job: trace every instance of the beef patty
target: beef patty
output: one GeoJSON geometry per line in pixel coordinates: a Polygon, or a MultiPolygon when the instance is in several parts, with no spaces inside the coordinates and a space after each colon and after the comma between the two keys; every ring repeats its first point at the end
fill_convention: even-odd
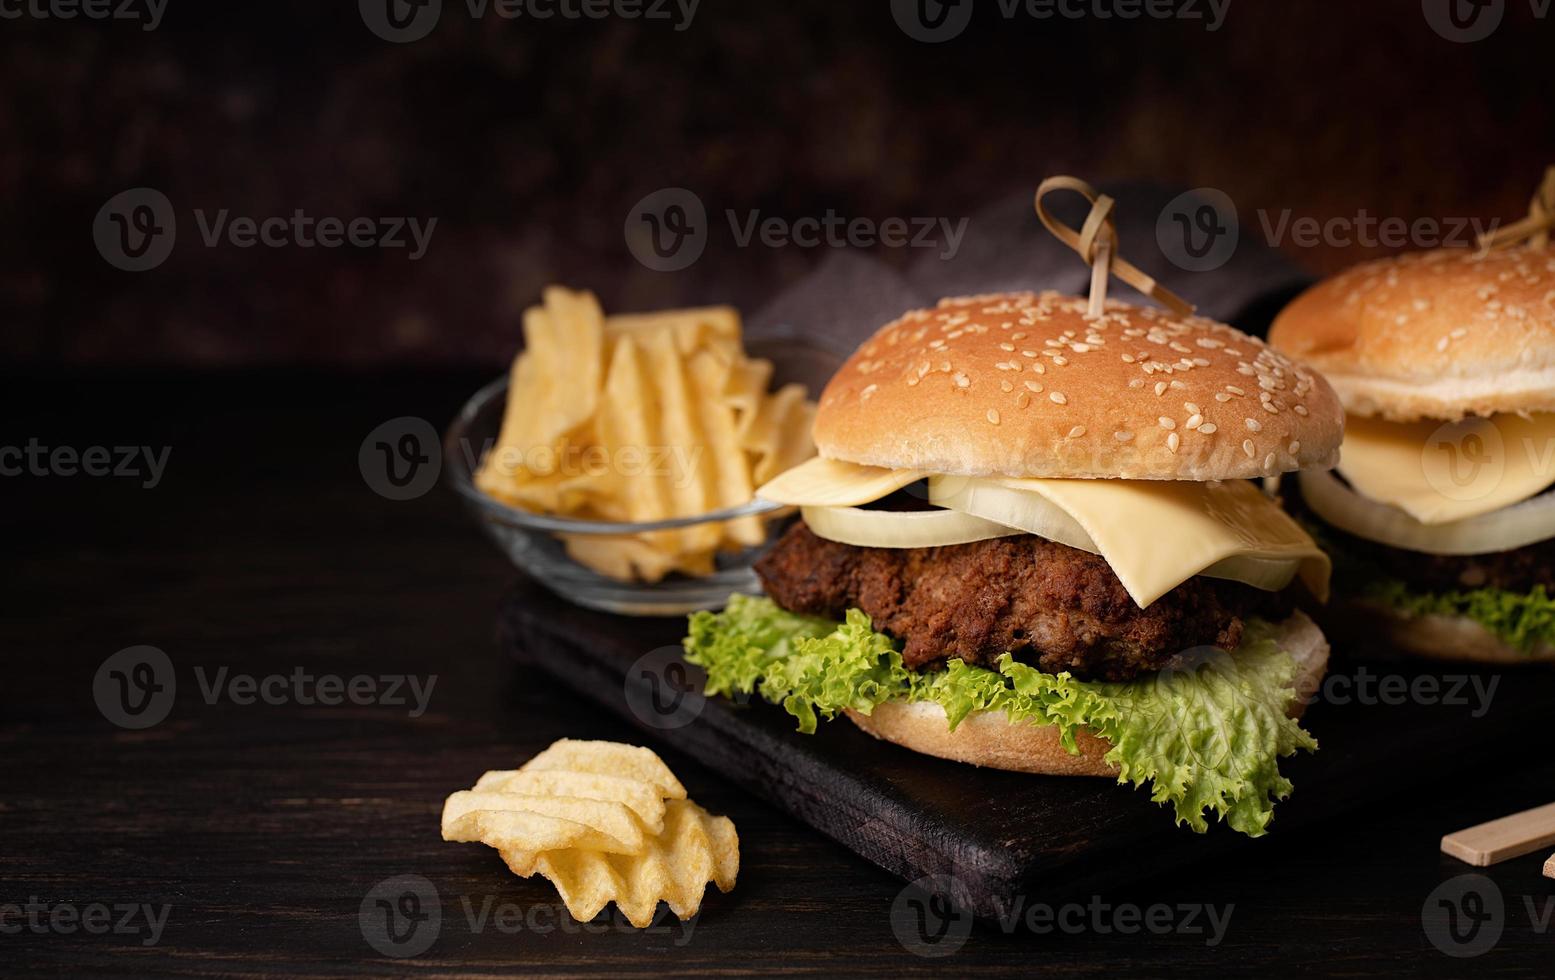
{"type": "Polygon", "coordinates": [[[1182,652],[1197,646],[1237,647],[1248,615],[1283,618],[1292,608],[1288,597],[1223,580],[1194,577],[1140,610],[1103,558],[1033,535],[1023,534],[960,545],[917,549],[860,548],[819,538],[798,521],[755,566],[771,599],[790,611],[837,619],[854,607],[871,616],[874,627],[902,641],[904,664],[913,669],[935,666],[952,657],[988,667],[1005,651],[1049,673],[1068,671],[1080,678],[1120,680],[1179,664],[1182,652]]]}

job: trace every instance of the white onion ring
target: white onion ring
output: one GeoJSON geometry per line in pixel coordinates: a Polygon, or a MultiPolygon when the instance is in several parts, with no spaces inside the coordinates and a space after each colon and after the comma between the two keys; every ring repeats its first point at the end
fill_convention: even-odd
{"type": "MultiPolygon", "coordinates": [[[[1099,556],[1101,552],[1089,534],[1071,515],[1039,494],[1003,486],[993,482],[969,478],[936,476],[929,479],[929,497],[933,503],[999,524],[1015,528],[1099,556]]],[[[1199,571],[1198,575],[1241,582],[1266,591],[1278,591],[1287,587],[1300,571],[1301,560],[1234,555],[1216,562],[1199,571]]]]}
{"type": "Polygon", "coordinates": [[[897,548],[922,548],[961,544],[1023,533],[1016,529],[954,510],[894,511],[853,507],[806,506],[800,509],[805,523],[818,537],[860,547],[897,548]]]}
{"type": "Polygon", "coordinates": [[[1304,471],[1298,475],[1303,497],[1312,510],[1330,524],[1357,537],[1396,548],[1435,555],[1480,555],[1511,550],[1555,537],[1555,493],[1547,493],[1499,510],[1447,524],[1425,525],[1396,507],[1366,498],[1326,471],[1304,471]]]}

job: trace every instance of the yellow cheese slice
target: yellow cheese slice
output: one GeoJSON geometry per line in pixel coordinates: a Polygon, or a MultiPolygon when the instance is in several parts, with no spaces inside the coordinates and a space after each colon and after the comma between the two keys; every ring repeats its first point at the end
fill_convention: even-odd
{"type": "Polygon", "coordinates": [[[845,507],[857,506],[878,500],[923,478],[924,474],[912,471],[887,469],[816,457],[779,475],[756,490],[756,496],[785,505],[845,507]]]}
{"type": "Polygon", "coordinates": [[[1529,498],[1555,484],[1555,414],[1541,414],[1526,418],[1511,413],[1487,417],[1471,417],[1452,423],[1435,420],[1401,423],[1351,416],[1347,421],[1338,470],[1357,491],[1372,500],[1398,507],[1425,525],[1445,524],[1489,513],[1529,498]]]}
{"type": "Polygon", "coordinates": [[[1084,529],[1137,604],[1145,608],[1181,583],[1216,566],[1217,576],[1257,582],[1256,566],[1270,561],[1295,562],[1299,576],[1318,599],[1326,599],[1331,565],[1328,557],[1288,514],[1250,482],[1238,480],[1220,482],[1034,479],[999,478],[1000,485],[1037,494],[1060,508],[1084,529]]]}

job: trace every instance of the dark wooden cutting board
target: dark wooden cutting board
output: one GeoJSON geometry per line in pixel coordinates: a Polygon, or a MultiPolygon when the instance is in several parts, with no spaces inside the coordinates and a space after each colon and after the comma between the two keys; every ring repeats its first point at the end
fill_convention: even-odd
{"type": "MultiPolygon", "coordinates": [[[[502,638],[510,652],[646,731],[650,742],[682,752],[907,881],[936,876],[927,886],[981,916],[997,917],[1017,903],[1054,902],[1096,893],[1231,849],[1252,859],[1260,844],[1217,824],[1203,836],[1174,826],[1170,810],[1151,803],[1146,792],[1102,779],[1046,777],[977,768],[924,756],[874,739],[839,717],[808,736],[794,730],[794,719],[777,706],[701,696],[702,673],[678,656],[685,620],[623,617],[583,610],[522,579],[504,600],[502,638]]],[[[1480,751],[1547,728],[1547,706],[1555,702],[1555,673],[1537,668],[1502,670],[1344,658],[1332,666],[1351,691],[1361,678],[1435,676],[1444,694],[1462,677],[1464,704],[1340,700],[1312,704],[1304,723],[1321,741],[1320,753],[1284,760],[1282,768],[1297,786],[1294,796],[1277,808],[1270,836],[1306,833],[1315,821],[1398,794],[1417,792],[1451,768],[1471,765],[1480,751]],[[1496,684],[1489,710],[1476,718],[1472,679],[1496,684]]]]}

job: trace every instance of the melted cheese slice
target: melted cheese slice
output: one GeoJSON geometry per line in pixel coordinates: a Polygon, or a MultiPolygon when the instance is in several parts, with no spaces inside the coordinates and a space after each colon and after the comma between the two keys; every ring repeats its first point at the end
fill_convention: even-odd
{"type": "MultiPolygon", "coordinates": [[[[1318,598],[1327,599],[1330,559],[1280,506],[1247,481],[1214,482],[933,477],[930,498],[950,508],[983,485],[1029,494],[1029,500],[1005,505],[1002,518],[985,509],[980,516],[1012,527],[1045,528],[1044,536],[1103,556],[1139,607],[1145,607],[1197,574],[1240,581],[1268,590],[1280,589],[1298,575],[1318,598]],[[1023,518],[1013,512],[1030,509],[1023,518]]],[[[814,458],[768,483],[756,492],[765,499],[796,506],[855,507],[877,500],[925,477],[921,472],[878,468],[814,458]]]]}
{"type": "Polygon", "coordinates": [[[998,479],[1000,485],[1036,494],[1065,511],[1087,534],[1137,604],[1146,607],[1188,579],[1203,573],[1268,588],[1270,564],[1288,564],[1318,598],[1326,600],[1331,566],[1329,558],[1287,513],[1253,484],[1242,479],[1222,482],[1034,479],[998,479]]]}
{"type": "Polygon", "coordinates": [[[815,457],[781,474],[756,490],[756,496],[778,503],[794,506],[852,507],[875,501],[924,478],[924,474],[914,471],[877,468],[836,460],[815,457]]]}
{"type": "Polygon", "coordinates": [[[1450,423],[1433,420],[1405,423],[1353,417],[1348,419],[1338,469],[1348,482],[1364,497],[1399,508],[1425,525],[1447,524],[1496,511],[1537,495],[1555,483],[1555,414],[1541,414],[1526,418],[1513,414],[1500,414],[1487,418],[1473,417],[1450,423]]]}

